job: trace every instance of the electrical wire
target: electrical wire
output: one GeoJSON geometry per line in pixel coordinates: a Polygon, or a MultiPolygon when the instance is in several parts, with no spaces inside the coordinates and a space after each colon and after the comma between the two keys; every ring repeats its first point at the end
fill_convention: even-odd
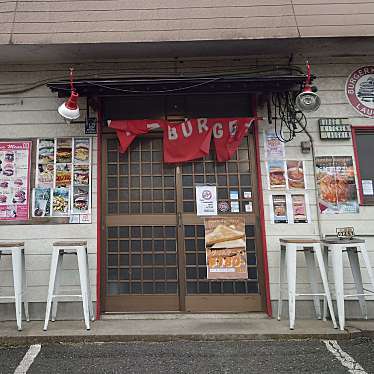
{"type": "Polygon", "coordinates": [[[277,137],[281,142],[285,143],[289,142],[294,139],[297,133],[300,133],[305,131],[307,124],[307,120],[303,112],[299,110],[295,107],[295,103],[294,94],[290,92],[285,92],[283,93],[274,93],[272,96],[272,103],[274,107],[274,115],[275,113],[274,121],[275,133],[277,137]]]}
{"type": "MultiPolygon", "coordinates": [[[[208,84],[225,77],[236,77],[257,75],[262,74],[266,77],[266,73],[284,72],[291,73],[304,74],[300,68],[296,66],[284,66],[280,65],[269,68],[246,70],[223,71],[219,73],[189,74],[185,73],[173,76],[162,74],[145,75],[141,76],[133,74],[115,74],[115,79],[130,79],[136,77],[136,79],[151,79],[156,81],[158,79],[174,79],[178,78],[193,79],[200,79],[207,78],[207,81],[198,83],[198,85],[208,84]]],[[[0,89],[0,95],[15,94],[23,93],[42,86],[52,81],[55,83],[62,83],[66,82],[65,76],[56,76],[34,82],[19,88],[5,89],[0,89]]],[[[86,83],[99,85],[101,83],[88,82],[87,79],[94,79],[96,80],[113,77],[113,72],[107,74],[103,73],[99,75],[97,74],[83,74],[75,78],[76,82],[80,80],[86,83]]],[[[149,93],[149,91],[123,90],[124,92],[133,93],[149,93]]],[[[185,90],[195,87],[195,84],[181,89],[175,89],[176,91],[185,90]]],[[[60,87],[50,86],[59,90],[63,90],[70,91],[70,89],[65,89],[60,87]]],[[[160,93],[174,92],[172,90],[157,91],[160,93]]],[[[108,87],[112,90],[119,91],[123,89],[108,87]]]]}

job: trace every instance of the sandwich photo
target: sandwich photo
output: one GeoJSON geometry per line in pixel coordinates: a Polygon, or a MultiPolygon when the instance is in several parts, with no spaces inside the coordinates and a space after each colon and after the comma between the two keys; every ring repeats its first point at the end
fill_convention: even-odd
{"type": "Polygon", "coordinates": [[[56,162],[59,163],[67,163],[72,161],[72,140],[70,139],[58,139],[57,145],[56,158],[56,162]]]}
{"type": "Polygon", "coordinates": [[[217,243],[226,242],[238,239],[244,238],[244,233],[240,231],[238,231],[228,226],[221,224],[220,224],[210,233],[205,235],[206,245],[209,246],[213,245],[217,243]]]}
{"type": "Polygon", "coordinates": [[[74,159],[76,161],[88,161],[89,159],[89,142],[85,140],[83,141],[82,139],[81,141],[77,140],[76,144],[75,142],[74,159]]]}

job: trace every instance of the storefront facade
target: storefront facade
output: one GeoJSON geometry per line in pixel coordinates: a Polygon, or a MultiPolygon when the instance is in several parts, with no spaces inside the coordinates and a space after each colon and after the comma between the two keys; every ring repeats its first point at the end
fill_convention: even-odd
{"type": "MultiPolygon", "coordinates": [[[[365,238],[373,264],[374,219],[372,183],[374,175],[370,162],[373,137],[372,92],[368,75],[359,97],[364,101],[354,104],[346,87],[349,76],[358,69],[372,66],[372,40],[370,36],[351,39],[346,37],[363,34],[354,24],[348,34],[342,25],[331,31],[313,23],[331,15],[313,16],[300,5],[295,6],[311,24],[296,28],[290,5],[240,4],[187,7],[183,14],[162,0],[157,18],[144,0],[136,22],[108,29],[110,22],[95,18],[101,9],[86,10],[87,2],[76,2],[77,13],[64,14],[61,3],[57,5],[55,34],[45,30],[47,22],[38,23],[46,11],[41,4],[23,4],[18,10],[20,18],[9,33],[11,42],[0,37],[0,62],[0,142],[6,146],[15,142],[31,144],[29,173],[21,175],[23,185],[12,189],[29,191],[27,206],[28,218],[0,220],[0,239],[6,241],[24,241],[26,250],[26,273],[32,320],[44,318],[52,244],[56,240],[86,240],[88,244],[90,278],[98,317],[106,313],[153,312],[262,312],[272,315],[279,293],[279,239],[283,237],[321,238],[336,234],[336,228],[353,226],[357,236],[365,238]],[[213,139],[208,156],[180,163],[165,163],[163,159],[164,145],[160,129],[138,136],[124,153],[120,152],[117,134],[108,124],[108,120],[163,120],[175,123],[201,118],[248,118],[257,118],[230,159],[217,163],[213,139]],[[238,279],[207,279],[204,216],[197,215],[196,186],[216,186],[218,217],[234,217],[244,221],[247,278],[238,279]],[[299,92],[306,77],[306,58],[311,63],[321,105],[318,110],[306,115],[308,135],[302,130],[290,141],[268,148],[280,133],[281,115],[273,103],[277,93],[299,92]],[[81,117],[67,125],[56,109],[69,95],[68,72],[74,66],[81,117]],[[322,137],[321,128],[328,119],[347,126],[336,131],[350,135],[322,137]],[[337,196],[337,179],[330,183],[328,173],[334,174],[349,191],[337,196]],[[74,23],[75,28],[66,30],[68,24],[58,20],[60,13],[74,23]],[[79,12],[90,21],[84,24],[92,31],[80,29],[79,12]],[[254,15],[253,10],[265,12],[272,27],[264,26],[264,16],[254,15]],[[98,125],[89,133],[86,119],[98,125]],[[71,194],[66,196],[56,187],[67,187],[71,194]],[[217,26],[212,16],[227,20],[217,26]],[[195,11],[205,12],[205,22],[196,15],[195,11]],[[334,196],[320,191],[335,188],[334,196]],[[45,189],[49,191],[50,203],[45,203],[45,189]],[[163,11],[171,19],[158,19],[163,11]],[[53,198],[65,203],[54,207],[53,198]],[[69,39],[73,33],[77,39],[73,42],[69,39]],[[145,19],[152,12],[152,20],[145,19]]],[[[1,258],[0,267],[0,297],[14,292],[10,260],[1,258]]],[[[79,280],[74,259],[70,257],[64,265],[62,291],[78,287],[79,280]]],[[[60,303],[58,318],[81,318],[80,302],[60,303]]],[[[297,289],[304,294],[310,291],[305,263],[299,263],[297,289]]],[[[312,301],[306,297],[298,302],[298,317],[313,317],[312,301]]],[[[14,319],[13,305],[4,301],[0,305],[0,319],[14,319]]],[[[0,176],[2,205],[10,193],[6,173],[0,176]]],[[[356,300],[346,302],[347,316],[360,317],[356,300]]],[[[347,288],[354,288],[348,262],[344,269],[347,288]]],[[[106,17],[116,18],[121,9],[105,10],[106,17]]],[[[369,300],[369,315],[374,315],[374,299],[369,300]]],[[[113,8],[125,7],[121,1],[113,1],[113,8]]],[[[353,76],[352,84],[361,78],[362,71],[353,76]]]]}

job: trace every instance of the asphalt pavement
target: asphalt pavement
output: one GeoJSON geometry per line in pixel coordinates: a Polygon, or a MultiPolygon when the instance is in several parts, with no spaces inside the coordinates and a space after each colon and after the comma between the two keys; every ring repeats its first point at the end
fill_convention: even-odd
{"type": "Polygon", "coordinates": [[[374,373],[374,339],[363,337],[336,341],[332,340],[238,341],[186,341],[105,343],[71,343],[47,344],[19,347],[0,347],[0,374],[28,372],[32,374],[53,373],[96,373],[132,373],[137,374],[158,373],[173,374],[248,373],[288,373],[350,373],[357,374],[374,373]]]}

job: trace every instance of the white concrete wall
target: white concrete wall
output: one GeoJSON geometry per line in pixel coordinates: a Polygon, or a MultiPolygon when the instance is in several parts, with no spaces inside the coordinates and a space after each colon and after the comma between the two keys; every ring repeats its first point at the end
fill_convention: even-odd
{"type": "MultiPolygon", "coordinates": [[[[334,155],[339,156],[352,156],[354,161],[354,154],[352,140],[332,141],[321,141],[319,136],[318,123],[318,118],[325,117],[344,117],[349,118],[352,124],[357,126],[374,125],[374,119],[366,118],[359,115],[348,102],[345,96],[345,82],[350,73],[358,67],[372,64],[373,59],[369,57],[351,57],[310,59],[313,72],[319,78],[314,81],[318,88],[322,103],[318,111],[308,115],[308,130],[314,139],[316,156],[334,155]]],[[[306,192],[310,200],[312,222],[308,224],[272,224],[270,218],[269,194],[277,192],[269,189],[265,164],[265,154],[263,138],[263,130],[274,128],[274,125],[269,125],[265,120],[261,132],[261,165],[264,194],[267,245],[268,253],[270,281],[271,299],[277,301],[279,289],[279,238],[284,237],[304,237],[318,238],[317,212],[313,174],[312,153],[306,154],[301,153],[300,141],[309,140],[305,134],[298,134],[294,140],[286,144],[286,159],[305,160],[305,170],[307,185],[306,192]]],[[[374,206],[361,206],[358,214],[349,214],[321,215],[322,235],[336,235],[335,231],[336,227],[354,226],[357,236],[363,235],[366,240],[372,263],[374,266],[374,206]]],[[[303,254],[298,254],[297,291],[310,293],[309,280],[303,254]]],[[[344,260],[344,273],[346,290],[353,290],[355,294],[353,279],[347,258],[344,260]]],[[[362,269],[364,287],[371,289],[366,270],[362,269]]],[[[329,275],[330,283],[333,284],[333,278],[330,258],[329,275]]],[[[262,109],[260,114],[267,118],[266,110],[262,109]]],[[[374,299],[373,295],[369,299],[374,299]]]]}

